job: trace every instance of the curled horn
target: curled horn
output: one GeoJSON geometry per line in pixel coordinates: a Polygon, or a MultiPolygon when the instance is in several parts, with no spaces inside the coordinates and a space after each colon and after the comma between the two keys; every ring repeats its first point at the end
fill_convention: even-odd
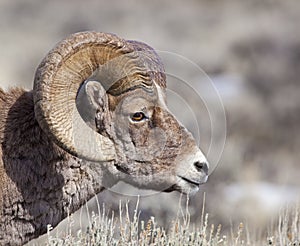
{"type": "Polygon", "coordinates": [[[83,82],[96,75],[103,88],[112,94],[120,94],[135,87],[142,87],[153,88],[151,74],[147,72],[147,61],[140,56],[139,52],[134,45],[112,34],[89,32],[75,33],[68,38],[57,44],[55,48],[51,50],[41,63],[36,72],[34,83],[34,102],[36,118],[42,128],[59,146],[73,155],[93,161],[106,161],[115,159],[115,150],[113,142],[108,138],[91,129],[82,119],[76,107],[76,98],[78,90],[83,82]]]}

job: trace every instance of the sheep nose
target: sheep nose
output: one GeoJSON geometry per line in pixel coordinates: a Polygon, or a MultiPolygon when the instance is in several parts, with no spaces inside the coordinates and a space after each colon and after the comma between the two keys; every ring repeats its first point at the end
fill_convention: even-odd
{"type": "Polygon", "coordinates": [[[195,163],[194,161],[194,165],[196,169],[200,172],[203,171],[207,176],[208,174],[208,164],[205,162],[196,161],[195,163]]]}

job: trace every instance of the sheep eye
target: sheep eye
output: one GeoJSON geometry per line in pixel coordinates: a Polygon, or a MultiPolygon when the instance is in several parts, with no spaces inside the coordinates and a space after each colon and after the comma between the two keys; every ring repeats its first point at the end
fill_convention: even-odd
{"type": "Polygon", "coordinates": [[[147,118],[143,112],[137,112],[131,115],[131,119],[134,121],[141,121],[147,118]]]}

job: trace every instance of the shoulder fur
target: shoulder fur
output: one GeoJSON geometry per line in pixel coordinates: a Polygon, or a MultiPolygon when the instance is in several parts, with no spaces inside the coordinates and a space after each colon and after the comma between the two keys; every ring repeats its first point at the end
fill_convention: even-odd
{"type": "MultiPolygon", "coordinates": [[[[17,88],[10,89],[8,92],[4,92],[1,87],[0,90],[0,208],[2,205],[3,201],[2,199],[7,187],[5,184],[6,184],[7,180],[7,178],[3,162],[3,152],[2,148],[3,148],[4,137],[5,125],[7,120],[8,114],[8,112],[10,108],[20,96],[22,94],[26,92],[23,89],[17,88]]],[[[1,215],[1,210],[0,213],[1,215]]]]}
{"type": "Polygon", "coordinates": [[[63,151],[54,144],[43,132],[35,118],[32,91],[26,91],[20,88],[13,88],[5,92],[0,88],[0,183],[0,208],[6,193],[10,182],[18,182],[18,176],[20,180],[20,173],[24,176],[22,179],[29,178],[26,172],[31,169],[39,170],[39,172],[46,171],[42,169],[49,168],[42,164],[47,163],[51,160],[64,157],[63,151]]]}

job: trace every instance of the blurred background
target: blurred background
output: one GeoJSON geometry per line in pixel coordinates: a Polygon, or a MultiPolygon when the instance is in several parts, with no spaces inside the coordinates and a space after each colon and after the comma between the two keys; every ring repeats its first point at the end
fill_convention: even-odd
{"type": "MultiPolygon", "coordinates": [[[[247,1],[231,0],[149,1],[85,0],[87,1],[47,0],[43,1],[31,0],[24,1],[0,0],[0,86],[6,88],[19,85],[28,89],[32,88],[35,70],[41,60],[56,43],[70,34],[78,31],[93,30],[114,33],[123,38],[143,41],[158,50],[179,54],[194,62],[208,74],[222,99],[226,115],[226,142],[218,166],[210,176],[208,183],[202,186],[200,192],[190,198],[190,211],[193,222],[199,222],[203,200],[203,193],[206,193],[206,207],[211,223],[222,224],[225,230],[242,221],[259,233],[264,231],[284,205],[299,202],[300,180],[299,160],[300,156],[300,83],[299,79],[300,65],[300,2],[296,0],[257,0],[247,1]]],[[[174,193],[156,193],[137,191],[128,186],[121,185],[110,191],[103,192],[98,197],[100,203],[105,202],[107,209],[118,210],[119,200],[130,201],[129,205],[134,207],[137,199],[133,194],[148,194],[140,198],[141,218],[145,220],[154,215],[160,225],[167,227],[177,214],[180,194],[174,193]]],[[[205,104],[199,103],[199,111],[195,112],[200,125],[200,145],[204,152],[208,152],[211,135],[210,122],[205,104]]],[[[169,103],[170,107],[185,125],[197,135],[188,116],[180,103],[173,98],[169,103]]],[[[195,81],[193,71],[190,76],[194,88],[200,88],[195,81]]],[[[94,200],[89,203],[89,211],[97,208],[94,200]]],[[[87,216],[85,207],[81,213],[81,223],[87,216]]],[[[216,118],[223,113],[216,110],[216,118]]],[[[197,89],[200,95],[206,92],[197,89]]],[[[216,136],[215,141],[223,141],[216,136]]],[[[193,104],[191,97],[189,103],[193,104]]]]}

